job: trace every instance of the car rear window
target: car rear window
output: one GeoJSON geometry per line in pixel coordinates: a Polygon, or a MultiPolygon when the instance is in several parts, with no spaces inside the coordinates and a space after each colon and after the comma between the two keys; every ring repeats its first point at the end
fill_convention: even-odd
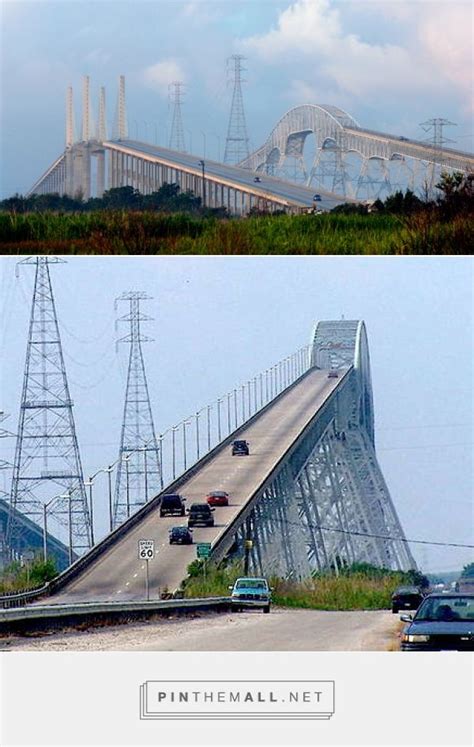
{"type": "Polygon", "coordinates": [[[209,511],[209,507],[208,504],[195,504],[191,506],[191,511],[205,511],[205,512],[209,511]]]}

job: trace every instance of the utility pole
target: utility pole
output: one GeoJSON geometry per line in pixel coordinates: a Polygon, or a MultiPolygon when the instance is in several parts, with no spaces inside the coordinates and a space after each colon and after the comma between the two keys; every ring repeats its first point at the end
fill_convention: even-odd
{"type": "Polygon", "coordinates": [[[159,449],[156,436],[141,344],[153,340],[141,334],[141,324],[153,318],[140,312],[140,303],[151,298],[145,292],[131,291],[121,295],[116,301],[129,301],[129,313],[119,318],[119,321],[128,323],[130,328],[129,334],[119,339],[118,343],[126,343],[130,345],[130,349],[117,473],[114,504],[114,528],[146,502],[148,494],[152,496],[159,492],[161,481],[161,465],[159,455],[159,449]]]}
{"type": "Polygon", "coordinates": [[[247,132],[241,84],[243,83],[242,74],[243,70],[242,61],[246,58],[241,55],[234,55],[227,59],[228,67],[232,67],[233,87],[232,103],[225,148],[224,159],[224,163],[232,164],[236,164],[249,156],[249,144],[247,132]]]}
{"type": "Polygon", "coordinates": [[[10,501],[11,508],[7,528],[7,542],[10,552],[21,553],[25,545],[16,510],[38,523],[42,521],[43,505],[51,494],[51,485],[59,486],[70,495],[68,513],[71,518],[69,530],[69,554],[70,558],[89,549],[91,545],[91,523],[73,414],[73,403],[69,390],[50,275],[49,266],[65,261],[52,256],[39,256],[23,259],[19,265],[36,265],[35,278],[19,417],[10,501]]]}
{"type": "Polygon", "coordinates": [[[179,81],[175,81],[169,85],[169,101],[173,108],[172,123],[169,144],[169,148],[177,150],[182,152],[186,152],[181,105],[182,105],[183,91],[184,84],[179,81]]]}

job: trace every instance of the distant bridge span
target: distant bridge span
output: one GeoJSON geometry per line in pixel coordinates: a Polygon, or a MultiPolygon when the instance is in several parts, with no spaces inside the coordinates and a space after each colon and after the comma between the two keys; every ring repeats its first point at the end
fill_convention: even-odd
{"type": "Polygon", "coordinates": [[[280,164],[286,156],[302,157],[305,142],[308,135],[314,134],[320,149],[339,147],[343,152],[356,152],[365,159],[378,159],[387,161],[403,158],[409,158],[440,165],[449,170],[454,169],[463,172],[474,171],[474,154],[446,148],[438,148],[431,144],[425,142],[363,128],[356,121],[351,115],[339,108],[331,105],[317,105],[307,104],[290,109],[279,121],[272,131],[264,144],[238,165],[256,171],[267,171],[270,167],[280,164]]]}
{"type": "MultiPolygon", "coordinates": [[[[243,555],[245,540],[251,539],[250,567],[251,573],[274,573],[284,577],[305,578],[315,570],[332,567],[337,571],[346,563],[365,562],[403,571],[416,566],[378,464],[374,449],[372,393],[367,339],[363,321],[335,321],[316,324],[306,370],[290,385],[164,491],[184,493],[189,503],[202,501],[210,490],[225,490],[231,495],[230,506],[215,509],[215,527],[194,528],[194,542],[211,542],[214,562],[228,556],[239,558],[243,555]],[[229,444],[236,437],[248,439],[251,448],[249,457],[232,457],[229,444]]],[[[186,576],[188,565],[196,556],[195,546],[170,546],[167,539],[170,527],[184,522],[182,518],[159,518],[160,493],[73,565],[52,584],[57,599],[140,599],[144,593],[144,563],[137,558],[138,539],[154,539],[157,550],[156,560],[150,561],[150,581],[152,598],[164,590],[175,591],[186,576]]]]}

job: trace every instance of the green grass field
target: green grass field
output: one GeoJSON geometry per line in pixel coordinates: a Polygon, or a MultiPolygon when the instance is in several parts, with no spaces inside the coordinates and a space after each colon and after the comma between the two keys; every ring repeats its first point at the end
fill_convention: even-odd
{"type": "Polygon", "coordinates": [[[335,214],[290,216],[284,215],[228,219],[195,216],[191,214],[102,210],[88,213],[20,213],[0,212],[0,247],[3,254],[49,253],[74,254],[236,254],[470,254],[474,245],[474,219],[470,216],[457,216],[448,221],[440,219],[435,213],[427,211],[404,217],[388,214],[353,215],[335,214]]]}
{"type": "MultiPolygon", "coordinates": [[[[405,574],[387,571],[370,573],[360,571],[338,576],[328,572],[303,581],[293,581],[277,578],[270,578],[270,584],[274,590],[272,594],[273,602],[281,606],[328,610],[387,609],[391,608],[391,595],[395,588],[406,581],[405,574]]],[[[185,584],[185,597],[227,596],[230,594],[228,587],[240,576],[245,575],[238,563],[224,568],[210,564],[205,579],[202,572],[202,566],[195,562],[190,566],[191,574],[185,584]]]]}

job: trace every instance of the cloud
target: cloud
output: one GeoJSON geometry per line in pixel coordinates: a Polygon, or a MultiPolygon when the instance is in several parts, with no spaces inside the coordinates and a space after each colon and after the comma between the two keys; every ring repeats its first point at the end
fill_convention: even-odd
{"type": "Polygon", "coordinates": [[[177,60],[170,58],[156,63],[148,67],[143,70],[141,77],[146,86],[157,91],[162,95],[168,95],[168,85],[174,81],[186,81],[186,76],[182,68],[177,60]]]}
{"type": "Polygon", "coordinates": [[[448,7],[438,2],[383,2],[363,3],[367,21],[367,36],[372,39],[378,24],[384,24],[385,35],[392,33],[394,39],[384,44],[363,40],[361,36],[344,30],[344,4],[336,6],[332,0],[294,0],[287,8],[280,12],[276,24],[265,33],[242,40],[248,52],[256,54],[269,65],[284,65],[302,82],[306,81],[309,88],[314,88],[317,81],[333,81],[335,94],[349,94],[374,100],[385,94],[405,94],[409,95],[439,92],[443,81],[468,97],[472,95],[472,48],[470,38],[472,23],[471,5],[463,2],[451,2],[448,7]],[[392,31],[390,24],[391,19],[398,22],[392,31]]]}

